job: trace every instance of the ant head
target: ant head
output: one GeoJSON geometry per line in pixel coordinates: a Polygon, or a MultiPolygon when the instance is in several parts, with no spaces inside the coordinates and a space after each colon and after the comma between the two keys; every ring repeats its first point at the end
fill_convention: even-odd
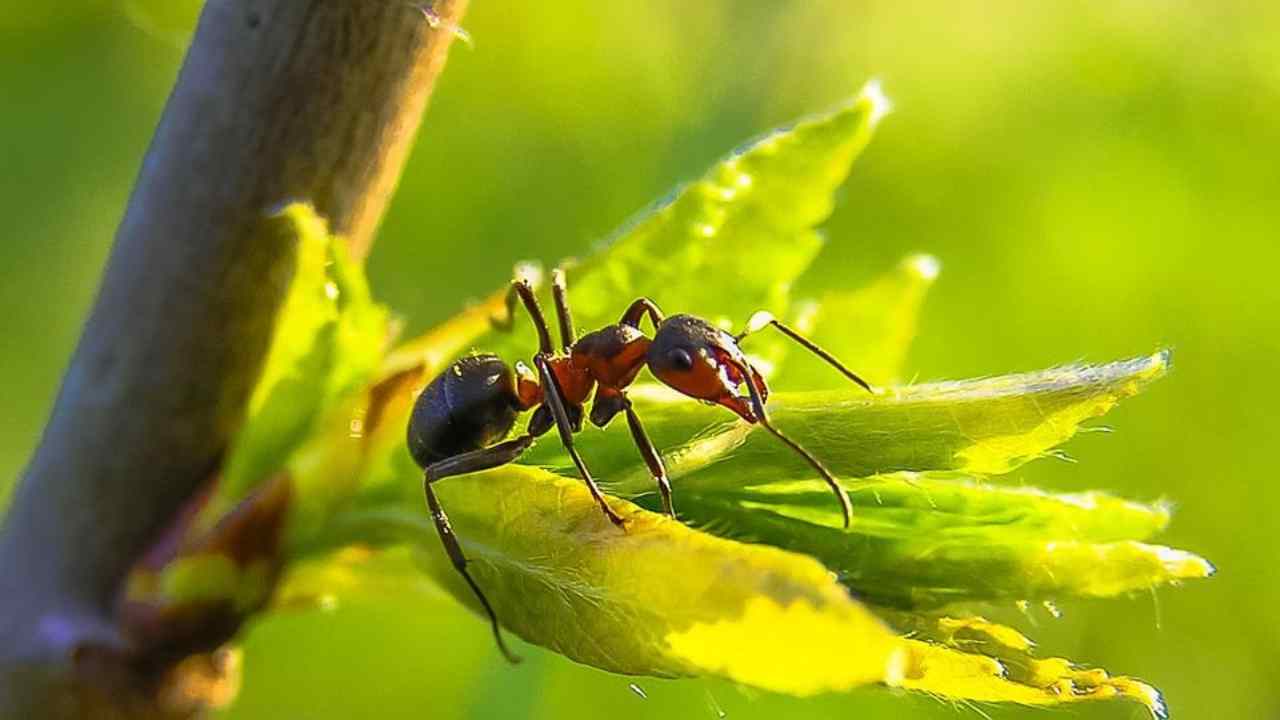
{"type": "Polygon", "coordinates": [[[697,317],[686,315],[673,315],[661,323],[647,352],[646,361],[651,371],[660,381],[687,396],[727,407],[749,422],[756,422],[749,395],[738,395],[739,387],[745,382],[752,382],[763,397],[767,397],[767,388],[762,377],[747,361],[734,336],[697,317]]]}

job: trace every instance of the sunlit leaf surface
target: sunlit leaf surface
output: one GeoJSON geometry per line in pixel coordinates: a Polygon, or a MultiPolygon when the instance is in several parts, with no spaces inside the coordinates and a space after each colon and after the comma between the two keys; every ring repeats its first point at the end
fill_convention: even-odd
{"type": "MultiPolygon", "coordinates": [[[[1163,352],[1150,356],[1096,366],[1075,365],[1003,377],[890,388],[874,396],[857,388],[803,393],[776,392],[770,399],[771,415],[778,426],[815,450],[835,473],[851,479],[898,471],[955,471],[983,474],[1001,474],[1045,454],[1073,436],[1085,420],[1098,417],[1168,371],[1169,356],[1163,352]]],[[[649,402],[639,406],[658,447],[677,450],[670,469],[683,489],[744,487],[811,475],[803,459],[778,450],[777,441],[767,434],[746,429],[723,409],[701,405],[665,391],[636,395],[649,402]],[[715,463],[714,472],[695,474],[710,463],[715,463]],[[733,452],[717,450],[727,444],[733,452]]],[[[625,427],[610,427],[603,442],[592,437],[593,446],[611,463],[626,464],[622,457],[604,454],[629,443],[625,427]]],[[[641,491],[644,479],[627,475],[613,489],[627,494],[641,491]]],[[[540,461],[568,466],[552,445],[533,456],[540,461]]]]}
{"type": "Polygon", "coordinates": [[[279,313],[272,341],[261,377],[249,402],[248,419],[235,441],[209,512],[215,516],[243,497],[276,470],[314,434],[325,434],[322,420],[367,382],[381,360],[388,333],[386,309],[373,302],[362,268],[349,258],[343,241],[330,235],[325,221],[306,203],[292,203],[280,209],[270,220],[282,234],[296,239],[295,266],[289,292],[279,313]]]}
{"type": "MultiPolygon", "coordinates": [[[[807,268],[821,248],[822,238],[814,227],[826,219],[833,206],[832,197],[888,108],[877,86],[871,85],[856,97],[828,114],[802,120],[790,128],[775,131],[735,151],[701,176],[633,219],[601,248],[568,270],[570,302],[579,328],[595,328],[617,321],[629,302],[638,297],[650,297],[667,312],[695,312],[717,323],[743,323],[755,310],[766,309],[781,315],[786,309],[791,282],[807,268]]],[[[528,357],[538,347],[526,319],[520,317],[514,335],[490,334],[479,344],[510,358],[528,357]]]]}
{"type": "MultiPolygon", "coordinates": [[[[618,672],[660,675],[715,674],[760,687],[799,694],[847,688],[884,679],[898,640],[876,617],[855,602],[822,565],[805,556],[717,538],[615,499],[615,506],[629,521],[623,532],[605,518],[580,482],[529,468],[514,467],[455,479],[441,484],[440,493],[477,577],[506,626],[524,638],[583,662],[618,672]],[[777,663],[784,657],[791,670],[779,674],[777,663]],[[860,648],[852,657],[841,648],[860,648]]],[[[478,609],[474,599],[445,556],[413,482],[421,474],[410,463],[401,468],[406,492],[394,506],[384,502],[369,508],[354,507],[334,518],[335,527],[352,536],[380,536],[386,541],[408,541],[425,550],[428,571],[460,599],[478,609]]]]}
{"type": "Polygon", "coordinates": [[[859,597],[892,607],[933,608],[964,601],[1057,599],[1070,596],[1109,597],[1210,575],[1214,568],[1193,554],[1136,541],[1160,531],[1168,518],[1168,509],[1123,501],[1101,493],[1056,496],[1024,488],[1006,488],[970,480],[884,476],[859,487],[850,494],[855,504],[854,523],[849,533],[839,529],[839,513],[830,494],[807,481],[799,494],[784,486],[732,498],[682,497],[681,510],[696,525],[706,524],[720,534],[808,553],[824,561],[859,597]]]}

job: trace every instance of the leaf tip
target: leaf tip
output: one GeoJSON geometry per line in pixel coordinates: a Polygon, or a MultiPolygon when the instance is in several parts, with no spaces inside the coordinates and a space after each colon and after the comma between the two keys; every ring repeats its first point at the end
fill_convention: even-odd
{"type": "Polygon", "coordinates": [[[1169,715],[1168,708],[1161,693],[1153,687],[1148,686],[1147,689],[1151,691],[1146,700],[1147,706],[1153,717],[1157,720],[1169,720],[1169,715]]]}
{"type": "Polygon", "coordinates": [[[1144,706],[1155,720],[1169,720],[1168,706],[1160,690],[1144,682],[1129,678],[1112,678],[1110,684],[1119,696],[1138,702],[1144,706]]]}
{"type": "Polygon", "coordinates": [[[858,99],[859,104],[868,104],[870,110],[868,123],[872,128],[876,127],[882,119],[893,111],[892,103],[884,92],[879,78],[873,78],[865,84],[859,94],[858,99]]]}
{"type": "Polygon", "coordinates": [[[327,223],[310,201],[290,197],[271,206],[265,212],[266,218],[279,223],[301,242],[308,243],[325,248],[329,243],[329,231],[327,223]]]}
{"type": "Polygon", "coordinates": [[[927,284],[932,283],[937,277],[941,269],[941,262],[937,257],[929,254],[917,254],[906,257],[902,262],[903,269],[916,279],[927,284]]]}
{"type": "Polygon", "coordinates": [[[1162,378],[1172,369],[1172,359],[1173,351],[1169,348],[1163,348],[1148,356],[1135,358],[1126,362],[1129,366],[1129,373],[1134,381],[1145,383],[1162,378]]]}
{"type": "Polygon", "coordinates": [[[1163,565],[1170,578],[1175,580],[1205,578],[1214,576],[1217,571],[1216,567],[1208,560],[1196,554],[1181,550],[1162,546],[1157,546],[1155,550],[1158,558],[1163,565]]]}
{"type": "Polygon", "coordinates": [[[1151,365],[1154,372],[1158,372],[1162,374],[1172,369],[1172,364],[1173,350],[1170,348],[1164,348],[1151,355],[1151,365]]]}

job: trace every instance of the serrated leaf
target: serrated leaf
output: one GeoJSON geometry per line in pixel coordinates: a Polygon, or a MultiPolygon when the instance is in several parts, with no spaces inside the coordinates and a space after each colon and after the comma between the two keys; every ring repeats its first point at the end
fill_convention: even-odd
{"type": "MultiPolygon", "coordinates": [[[[531,468],[513,466],[441,482],[438,492],[470,562],[469,566],[507,628],[527,639],[579,661],[616,672],[664,676],[715,675],[767,689],[804,695],[883,681],[898,645],[897,638],[850,596],[819,563],[801,555],[716,538],[618,500],[613,504],[629,521],[624,532],[607,521],[581,483],[531,468]],[[678,583],[657,580],[678,577],[678,583]]],[[[339,534],[413,543],[423,549],[429,573],[461,601],[476,609],[476,600],[446,558],[418,492],[406,492],[394,506],[355,507],[337,514],[332,523],[339,534]]],[[[402,488],[416,489],[420,473],[406,456],[400,461],[402,488]]]]}
{"type": "Polygon", "coordinates": [[[388,341],[389,314],[386,308],[373,300],[362,265],[351,257],[346,243],[336,239],[329,244],[329,263],[326,270],[332,290],[326,289],[337,309],[336,325],[333,340],[337,361],[327,380],[324,397],[331,399],[343,397],[363,388],[383,361],[388,341]]]}
{"type": "Polygon", "coordinates": [[[1163,698],[1154,687],[1133,678],[1110,675],[1103,670],[1084,668],[1062,658],[1038,658],[1034,656],[1034,643],[1014,629],[977,617],[922,616],[904,613],[887,613],[886,618],[900,630],[910,635],[903,664],[889,685],[927,692],[948,699],[987,702],[1008,702],[1034,706],[1122,698],[1140,703],[1156,718],[1167,718],[1167,711],[1163,698]]]}
{"type": "MultiPolygon", "coordinates": [[[[720,323],[743,322],[754,310],[767,309],[781,315],[786,309],[790,283],[805,270],[821,248],[821,238],[813,228],[830,215],[835,190],[842,184],[887,108],[876,86],[870,85],[855,98],[826,114],[807,119],[751,142],[714,165],[701,178],[677,190],[670,198],[643,212],[597,252],[569,270],[569,299],[579,328],[594,329],[617,321],[628,304],[637,297],[652,297],[667,313],[692,312],[720,323]]],[[[510,358],[529,357],[537,347],[527,319],[520,317],[514,335],[490,334],[481,346],[510,358]]],[[[766,353],[769,340],[756,345],[757,352],[766,353]]]]}
{"type": "Polygon", "coordinates": [[[326,377],[334,366],[333,329],[338,310],[326,291],[328,280],[325,271],[329,251],[330,239],[325,223],[307,206],[293,203],[268,219],[278,233],[295,239],[295,266],[288,293],[278,313],[271,346],[248,406],[248,419],[233,442],[214,505],[221,511],[282,463],[290,449],[303,441],[322,403],[323,394],[316,389],[317,379],[326,377]]]}
{"type": "MultiPolygon", "coordinates": [[[[974,380],[905,386],[874,397],[850,390],[790,395],[779,393],[772,414],[777,424],[814,448],[833,471],[843,478],[859,478],[896,471],[952,471],[979,474],[1003,474],[1046,453],[1075,435],[1084,421],[1099,417],[1168,372],[1170,355],[1166,350],[1153,355],[1099,365],[1069,365],[1041,371],[974,380]]],[[[802,460],[777,453],[771,438],[762,433],[752,433],[717,472],[723,475],[732,469],[733,484],[744,486],[810,475],[802,460]]],[[[685,484],[701,488],[718,482],[706,472],[703,478],[690,478],[685,484]]]]}
{"type": "Polygon", "coordinates": [[[1168,507],[1128,502],[1100,492],[1057,496],[1030,488],[1010,488],[953,478],[905,478],[889,476],[849,487],[855,508],[852,528],[847,532],[839,528],[840,514],[827,488],[808,481],[767,486],[734,495],[708,496],[688,493],[680,498],[681,514],[695,526],[709,525],[719,534],[805,553],[822,560],[858,597],[883,605],[904,608],[934,608],[957,602],[1052,599],[1072,596],[1109,597],[1212,574],[1213,566],[1193,554],[1140,542],[1163,529],[1169,518],[1168,507]]]}
{"type": "Polygon", "coordinates": [[[290,456],[310,439],[314,429],[348,397],[362,389],[380,364],[387,339],[387,311],[372,300],[361,266],[349,257],[342,239],[330,235],[326,224],[307,203],[289,203],[270,219],[280,232],[296,238],[296,265],[288,294],[278,314],[270,350],[249,404],[248,418],[234,440],[215,495],[203,516],[211,522],[265,478],[288,463],[290,456]]]}
{"type": "Polygon", "coordinates": [[[892,686],[929,693],[947,699],[983,702],[1001,702],[1032,706],[1044,706],[1101,700],[1124,699],[1140,703],[1156,718],[1167,718],[1167,709],[1159,691],[1145,682],[1127,676],[1112,676],[1100,669],[1082,669],[1062,658],[1035,659],[1029,657],[1023,658],[1020,673],[1010,673],[1012,664],[983,654],[969,653],[918,641],[907,640],[908,658],[901,675],[889,682],[892,686]]]}
{"type": "MultiPolygon", "coordinates": [[[[1168,371],[1169,353],[1158,354],[1100,365],[1071,365],[1035,372],[989,378],[891,388],[876,396],[857,388],[795,393],[779,390],[770,397],[770,413],[776,425],[813,450],[836,475],[849,480],[898,471],[953,471],[980,474],[1001,474],[1037,458],[1074,436],[1084,421],[1100,416],[1168,371]]],[[[648,392],[639,388],[631,394],[658,449],[664,452],[676,492],[732,492],[745,487],[813,477],[808,465],[755,426],[746,426],[721,408],[702,405],[665,390],[648,392]]],[[[583,451],[613,492],[633,497],[652,491],[652,482],[636,454],[627,429],[620,423],[590,437],[591,449],[583,451]]],[[[528,456],[529,461],[561,468],[569,467],[568,459],[554,443],[544,443],[528,456]]]]}
{"type": "MultiPolygon", "coordinates": [[[[738,421],[706,436],[707,421],[686,424],[685,433],[705,435],[667,455],[677,506],[686,521],[720,535],[782,547],[818,557],[861,597],[897,607],[932,607],[963,601],[1117,595],[1211,574],[1213,566],[1195,555],[1141,542],[1168,523],[1168,507],[1124,502],[1101,493],[1061,496],[952,478],[897,475],[860,483],[856,478],[903,470],[918,472],[964,469],[1004,470],[1047,452],[1074,433],[1081,421],[1104,412],[1167,370],[1167,354],[1091,367],[1073,366],[1015,376],[900,388],[875,398],[847,391],[774,395],[775,422],[816,452],[844,480],[855,506],[853,527],[844,532],[837,502],[804,462],[755,429],[738,421]]],[[[604,481],[656,508],[652,480],[623,436],[616,447],[603,453],[598,439],[588,454],[604,481]],[[608,474],[609,460],[627,469],[620,476],[608,474]]],[[[644,408],[658,439],[682,424],[678,414],[710,414],[692,403],[673,403],[644,408]]],[[[555,459],[554,445],[537,459],[555,459]]]]}

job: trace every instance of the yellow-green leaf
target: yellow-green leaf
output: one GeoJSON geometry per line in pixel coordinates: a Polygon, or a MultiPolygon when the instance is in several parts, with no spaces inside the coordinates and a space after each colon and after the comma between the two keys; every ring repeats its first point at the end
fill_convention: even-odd
{"type": "MultiPolygon", "coordinates": [[[[665,676],[716,675],[761,688],[804,695],[883,681],[899,645],[896,637],[812,559],[772,548],[716,538],[616,499],[612,505],[629,521],[624,532],[607,521],[581,483],[531,468],[515,466],[440,482],[439,495],[470,561],[469,567],[507,628],[524,638],[579,661],[616,672],[665,676]]],[[[430,574],[461,601],[476,609],[475,599],[447,559],[417,491],[420,474],[407,458],[400,462],[402,486],[408,490],[395,506],[354,507],[335,516],[333,523],[339,534],[411,542],[423,549],[430,574]]]]}
{"type": "Polygon", "coordinates": [[[210,524],[260,482],[288,463],[293,453],[311,440],[317,429],[331,426],[322,422],[362,390],[380,364],[388,338],[388,311],[373,301],[361,266],[348,255],[343,239],[330,235],[327,225],[309,204],[297,202],[287,205],[269,219],[280,232],[296,238],[296,262],[291,285],[278,315],[269,353],[249,404],[247,419],[234,440],[216,492],[202,516],[210,524]]]}
{"type": "Polygon", "coordinates": [[[289,290],[277,316],[271,345],[247,410],[249,418],[233,443],[213,505],[216,513],[226,509],[281,463],[291,448],[302,442],[319,410],[323,395],[315,386],[317,379],[327,376],[333,366],[333,327],[337,317],[337,307],[327,293],[326,265],[331,241],[325,222],[307,205],[296,203],[286,206],[268,220],[278,232],[295,240],[295,266],[289,290]]]}
{"type": "Polygon", "coordinates": [[[985,702],[1006,702],[1034,706],[1044,706],[1095,700],[1124,699],[1140,703],[1156,718],[1167,718],[1167,709],[1159,692],[1149,684],[1130,677],[1112,676],[1100,669],[1083,668],[1063,658],[1036,658],[1033,654],[1033,643],[1017,631],[979,617],[927,617],[894,616],[901,629],[910,631],[912,639],[907,640],[903,663],[889,685],[925,692],[947,699],[985,702]]]}
{"type": "Polygon", "coordinates": [[[1213,574],[1212,565],[1192,553],[1140,542],[1163,529],[1170,515],[1166,505],[1128,502],[1100,492],[1057,496],[1030,488],[1012,488],[957,478],[889,477],[849,486],[855,507],[852,528],[841,530],[839,509],[829,491],[820,482],[800,481],[750,489],[737,495],[678,494],[681,516],[696,526],[706,526],[721,535],[772,545],[817,557],[861,598],[892,607],[931,608],[957,602],[1052,599],[1072,596],[1110,597],[1213,574]]]}
{"type": "MultiPolygon", "coordinates": [[[[720,323],[743,322],[755,310],[767,309],[780,314],[786,309],[790,285],[808,266],[822,246],[821,236],[813,229],[830,215],[834,195],[888,107],[876,85],[868,85],[859,95],[834,110],[768,134],[729,155],[695,180],[624,227],[611,241],[568,272],[569,297],[578,327],[591,330],[617,321],[628,304],[637,297],[650,296],[668,313],[691,312],[720,323]]],[[[490,334],[481,344],[509,358],[529,357],[537,348],[527,318],[518,318],[515,335],[490,334]]],[[[757,343],[757,352],[764,352],[771,341],[757,343]]]]}
{"type": "MultiPolygon", "coordinates": [[[[858,388],[794,393],[781,390],[770,396],[770,413],[777,426],[814,451],[837,475],[851,480],[894,471],[957,471],[978,474],[1001,474],[1044,454],[1074,436],[1083,421],[1102,415],[1167,372],[1171,356],[1166,352],[1100,365],[1071,365],[1035,372],[972,380],[893,387],[873,396],[858,388]]],[[[742,487],[813,478],[812,470],[801,458],[785,450],[771,435],[744,424],[722,408],[700,404],[664,390],[650,391],[639,388],[631,393],[657,447],[669,456],[668,467],[678,492],[732,492],[742,487]]],[[[642,467],[624,423],[618,423],[601,433],[591,433],[584,442],[584,453],[614,491],[629,496],[652,492],[652,482],[642,467]]],[[[569,469],[569,460],[554,443],[544,443],[529,455],[529,461],[569,469]]]]}

